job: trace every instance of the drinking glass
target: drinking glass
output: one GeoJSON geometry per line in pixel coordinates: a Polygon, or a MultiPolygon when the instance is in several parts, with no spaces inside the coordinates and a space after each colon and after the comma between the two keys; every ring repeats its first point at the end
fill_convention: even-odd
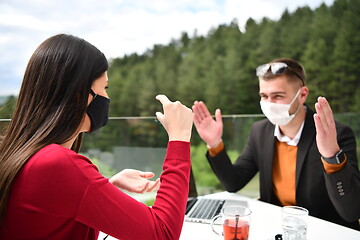
{"type": "Polygon", "coordinates": [[[218,235],[223,235],[224,240],[248,240],[250,224],[251,211],[247,208],[242,206],[230,205],[231,206],[226,206],[221,210],[221,214],[216,216],[212,220],[211,227],[214,233],[218,235]],[[222,226],[222,233],[219,233],[214,227],[214,226],[219,218],[222,226]]]}
{"type": "Polygon", "coordinates": [[[282,236],[283,240],[306,240],[307,230],[307,218],[309,213],[308,210],[302,207],[296,206],[286,206],[282,208],[282,218],[283,234],[282,236]]]}

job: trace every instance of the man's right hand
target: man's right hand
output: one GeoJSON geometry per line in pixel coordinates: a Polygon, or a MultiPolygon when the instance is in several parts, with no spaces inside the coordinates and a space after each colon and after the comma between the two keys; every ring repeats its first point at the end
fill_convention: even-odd
{"type": "Polygon", "coordinates": [[[201,101],[195,101],[192,107],[194,114],[194,124],[200,136],[205,142],[209,147],[213,148],[218,146],[222,141],[223,126],[221,112],[218,108],[215,113],[215,121],[211,116],[209,111],[205,104],[201,101]]]}

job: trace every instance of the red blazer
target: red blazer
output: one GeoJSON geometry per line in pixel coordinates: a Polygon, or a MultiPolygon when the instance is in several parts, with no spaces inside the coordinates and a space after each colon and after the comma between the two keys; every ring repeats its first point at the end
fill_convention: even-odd
{"type": "Polygon", "coordinates": [[[12,188],[4,221],[0,228],[0,239],[17,239],[21,240],[32,239],[36,240],[75,239],[88,239],[97,240],[99,230],[120,239],[132,240],[147,239],[179,239],[183,222],[188,193],[188,185],[190,169],[190,143],[174,141],[169,142],[161,177],[161,185],[158,191],[155,203],[152,207],[148,207],[127,195],[118,189],[99,173],[97,168],[87,158],[59,145],[52,144],[42,149],[30,159],[19,173],[12,188]]]}

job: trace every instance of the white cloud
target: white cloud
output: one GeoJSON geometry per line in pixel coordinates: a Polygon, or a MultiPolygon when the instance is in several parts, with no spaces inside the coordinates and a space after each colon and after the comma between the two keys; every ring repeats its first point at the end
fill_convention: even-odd
{"type": "MultiPolygon", "coordinates": [[[[224,23],[230,23],[234,18],[238,19],[240,25],[244,25],[249,17],[259,20],[265,16],[274,19],[279,18],[285,7],[292,11],[299,6],[303,6],[307,3],[313,8],[320,5],[321,0],[223,0],[175,0],[171,1],[165,0],[108,0],[104,1],[92,0],[0,0],[0,50],[1,54],[0,61],[0,94],[16,93],[19,88],[22,76],[27,62],[35,48],[44,40],[52,35],[62,32],[73,34],[85,39],[99,48],[108,57],[121,57],[125,54],[135,53],[142,53],[155,44],[167,44],[173,39],[178,39],[183,31],[192,35],[196,29],[198,34],[205,35],[212,28],[224,23]]],[[[327,4],[331,4],[334,0],[325,0],[327,4]]]]}

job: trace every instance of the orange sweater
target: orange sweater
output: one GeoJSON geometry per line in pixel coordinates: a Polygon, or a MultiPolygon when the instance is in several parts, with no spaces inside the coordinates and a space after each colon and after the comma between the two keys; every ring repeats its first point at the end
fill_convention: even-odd
{"type": "MultiPolygon", "coordinates": [[[[273,189],[275,194],[283,206],[290,205],[296,205],[296,184],[295,180],[296,176],[296,159],[298,147],[289,145],[284,142],[280,142],[275,138],[274,160],[273,165],[273,189]]],[[[336,172],[340,170],[344,167],[346,160],[340,164],[329,164],[323,160],[322,160],[324,167],[325,173],[330,174],[336,172]]],[[[224,150],[224,144],[222,141],[217,147],[208,149],[210,156],[214,157],[224,150]]]]}
{"type": "Polygon", "coordinates": [[[296,185],[295,181],[296,171],[296,159],[297,151],[298,147],[289,145],[287,143],[276,140],[275,142],[275,146],[273,165],[273,187],[274,193],[277,197],[283,206],[290,205],[296,205],[296,185]]]}

